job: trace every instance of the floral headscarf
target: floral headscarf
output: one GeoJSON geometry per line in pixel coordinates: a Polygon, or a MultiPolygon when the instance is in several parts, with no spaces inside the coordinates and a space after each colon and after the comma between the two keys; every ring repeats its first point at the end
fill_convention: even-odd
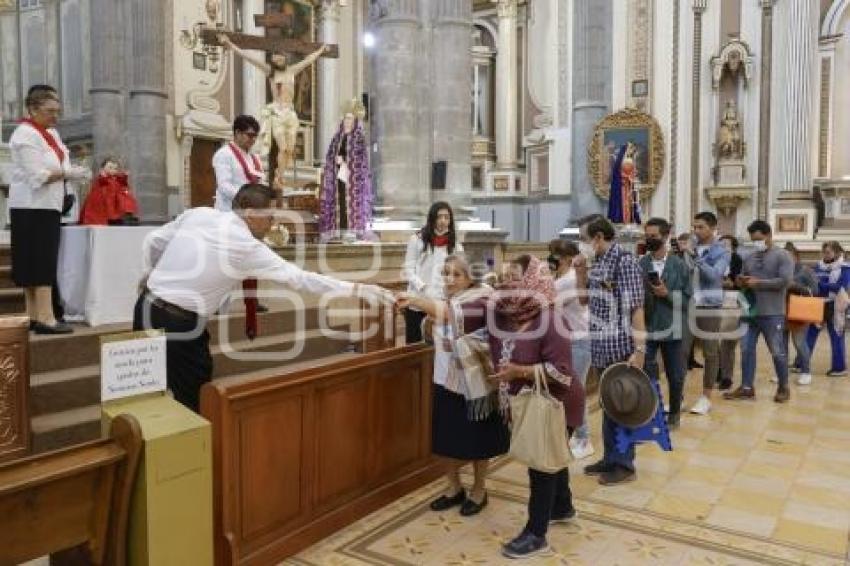
{"type": "Polygon", "coordinates": [[[531,256],[528,267],[520,279],[508,281],[498,286],[495,311],[506,317],[515,325],[519,326],[537,317],[543,308],[550,306],[554,301],[556,296],[554,281],[547,266],[536,257],[531,256]]]}

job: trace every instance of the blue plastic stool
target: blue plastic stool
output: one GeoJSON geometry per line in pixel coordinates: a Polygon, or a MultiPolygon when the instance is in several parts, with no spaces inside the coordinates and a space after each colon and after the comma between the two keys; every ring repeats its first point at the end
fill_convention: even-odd
{"type": "Polygon", "coordinates": [[[657,442],[664,451],[672,451],[672,446],[664,412],[663,397],[658,380],[652,380],[654,385],[659,402],[657,411],[652,420],[645,425],[639,428],[628,428],[616,425],[616,430],[615,439],[617,449],[621,454],[625,454],[627,450],[631,445],[635,445],[646,442],[657,442]]]}

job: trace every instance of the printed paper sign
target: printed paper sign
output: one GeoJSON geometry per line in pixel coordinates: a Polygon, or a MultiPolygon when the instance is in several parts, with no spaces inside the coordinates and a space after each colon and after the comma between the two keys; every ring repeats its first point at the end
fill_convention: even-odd
{"type": "Polygon", "coordinates": [[[163,391],[167,388],[166,373],[166,338],[160,331],[147,331],[103,337],[101,341],[101,401],[104,402],[154,392],[163,391]]]}

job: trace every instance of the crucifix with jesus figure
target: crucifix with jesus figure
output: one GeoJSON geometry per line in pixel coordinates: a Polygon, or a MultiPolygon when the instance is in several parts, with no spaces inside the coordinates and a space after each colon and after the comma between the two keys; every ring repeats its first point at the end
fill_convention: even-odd
{"type": "MultiPolygon", "coordinates": [[[[295,149],[300,122],[294,107],[295,81],[297,75],[314,63],[320,57],[338,57],[338,46],[314,43],[297,39],[264,37],[215,29],[204,29],[201,33],[202,40],[209,45],[220,45],[229,49],[260,70],[269,78],[273,100],[261,110],[261,130],[260,134],[261,152],[265,155],[271,154],[272,142],[277,146],[277,165],[272,186],[278,191],[283,192],[286,169],[291,166],[294,180],[296,175],[295,166],[295,149]],[[270,62],[250,56],[244,50],[258,50],[271,53],[270,62]],[[304,59],[292,65],[287,64],[287,55],[304,55],[304,59]]],[[[255,26],[269,28],[284,28],[288,23],[283,14],[255,15],[255,26]]]]}

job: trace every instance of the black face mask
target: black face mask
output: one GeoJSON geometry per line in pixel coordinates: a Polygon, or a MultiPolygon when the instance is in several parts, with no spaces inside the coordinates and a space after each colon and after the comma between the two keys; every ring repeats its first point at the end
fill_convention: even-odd
{"type": "Polygon", "coordinates": [[[547,261],[549,268],[552,273],[557,273],[560,266],[560,262],[561,262],[560,258],[552,254],[547,257],[547,261]]]}
{"type": "Polygon", "coordinates": [[[647,238],[645,243],[646,245],[646,249],[650,252],[655,252],[661,249],[663,245],[663,240],[656,238],[647,238]]]}

